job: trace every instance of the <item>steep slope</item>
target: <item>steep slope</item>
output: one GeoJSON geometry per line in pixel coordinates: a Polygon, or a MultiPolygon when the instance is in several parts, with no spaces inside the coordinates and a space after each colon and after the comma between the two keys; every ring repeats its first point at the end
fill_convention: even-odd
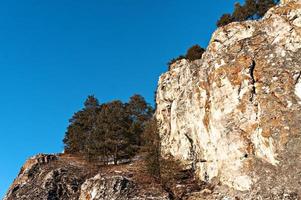
{"type": "Polygon", "coordinates": [[[156,117],[159,122],[159,128],[162,141],[162,153],[166,155],[170,154],[194,168],[198,177],[202,180],[209,182],[218,179],[221,184],[227,186],[238,194],[245,199],[259,198],[282,199],[286,195],[301,199],[301,111],[301,49],[301,1],[283,1],[281,5],[271,9],[262,20],[233,23],[218,29],[213,35],[207,50],[199,61],[190,62],[184,59],[173,64],[170,70],[160,77],[157,94],[157,105],[156,117]]]}

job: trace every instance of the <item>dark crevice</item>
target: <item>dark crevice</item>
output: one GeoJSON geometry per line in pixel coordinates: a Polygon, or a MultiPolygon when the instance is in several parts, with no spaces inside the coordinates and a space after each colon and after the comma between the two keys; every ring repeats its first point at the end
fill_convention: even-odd
{"type": "Polygon", "coordinates": [[[240,100],[240,94],[242,89],[242,85],[240,83],[238,90],[238,100],[240,100]]]}
{"type": "Polygon", "coordinates": [[[252,87],[250,101],[253,101],[256,94],[256,89],[255,85],[256,81],[254,76],[255,66],[256,68],[256,63],[253,59],[252,63],[249,68],[249,72],[250,74],[252,87]]]}
{"type": "Polygon", "coordinates": [[[296,85],[298,83],[301,76],[301,72],[299,72],[296,78],[295,83],[296,85]]]}
{"type": "Polygon", "coordinates": [[[209,176],[207,172],[205,172],[204,175],[204,181],[208,183],[209,181],[209,176]]]}
{"type": "Polygon", "coordinates": [[[193,140],[189,137],[187,133],[185,135],[189,142],[191,147],[191,151],[193,151],[193,140]]]}
{"type": "Polygon", "coordinates": [[[18,186],[14,187],[11,193],[15,193],[16,191],[20,189],[20,185],[16,185],[18,186]]]}
{"type": "Polygon", "coordinates": [[[257,94],[256,87],[256,80],[254,75],[256,64],[255,59],[253,59],[251,64],[249,68],[249,71],[251,80],[252,88],[251,92],[250,101],[254,103],[254,105],[256,108],[256,120],[258,120],[258,115],[259,115],[258,111],[259,107],[258,106],[258,102],[254,102],[254,99],[257,94]]]}
{"type": "Polygon", "coordinates": [[[123,179],[122,181],[121,179],[120,186],[121,184],[121,189],[120,190],[122,191],[126,189],[127,187],[128,189],[129,181],[127,179],[123,179]]]}

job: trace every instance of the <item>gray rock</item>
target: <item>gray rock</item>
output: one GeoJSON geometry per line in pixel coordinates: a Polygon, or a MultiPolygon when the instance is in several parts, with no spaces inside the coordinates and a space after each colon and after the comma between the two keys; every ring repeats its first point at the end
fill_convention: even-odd
{"type": "MultiPolygon", "coordinates": [[[[33,157],[26,162],[22,168],[19,174],[5,196],[4,200],[42,200],[40,199],[50,200],[125,200],[129,199],[134,200],[142,200],[146,199],[161,200],[168,199],[168,193],[163,190],[161,186],[155,183],[140,183],[128,177],[133,177],[132,172],[128,173],[121,170],[106,171],[106,168],[98,167],[84,161],[77,157],[62,155],[48,155],[40,154],[40,155],[33,157]]],[[[133,162],[131,164],[127,166],[133,166],[133,162]]]]}

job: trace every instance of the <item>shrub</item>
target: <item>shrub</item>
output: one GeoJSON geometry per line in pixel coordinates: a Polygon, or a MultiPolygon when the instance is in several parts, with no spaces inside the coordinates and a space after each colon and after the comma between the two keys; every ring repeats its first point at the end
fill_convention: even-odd
{"type": "Polygon", "coordinates": [[[177,180],[181,178],[183,166],[180,162],[176,160],[171,156],[161,157],[161,152],[160,137],[158,132],[157,123],[156,119],[151,119],[147,124],[144,131],[143,136],[143,142],[144,146],[142,150],[146,155],[145,156],[146,165],[149,173],[153,176],[157,178],[164,185],[170,185],[177,180]]]}
{"type": "Polygon", "coordinates": [[[191,61],[198,60],[196,59],[201,59],[203,54],[205,51],[206,50],[198,45],[195,45],[193,46],[187,50],[186,57],[185,55],[186,59],[187,59],[191,61]]]}
{"type": "Polygon", "coordinates": [[[171,65],[179,60],[184,59],[188,59],[186,60],[193,61],[199,59],[203,58],[202,57],[202,55],[205,51],[206,50],[198,45],[194,45],[188,49],[186,54],[185,56],[181,55],[176,58],[174,58],[170,61],[168,63],[168,68],[169,66],[168,70],[170,70],[170,67],[171,65]]]}
{"type": "Polygon", "coordinates": [[[172,187],[173,184],[182,179],[183,172],[183,168],[184,168],[181,162],[175,159],[171,156],[168,156],[170,157],[160,159],[160,180],[162,184],[166,187],[172,187]]]}
{"type": "Polygon", "coordinates": [[[170,71],[170,66],[174,63],[180,60],[185,59],[185,56],[181,55],[176,58],[171,59],[168,63],[169,69],[170,71]]]}

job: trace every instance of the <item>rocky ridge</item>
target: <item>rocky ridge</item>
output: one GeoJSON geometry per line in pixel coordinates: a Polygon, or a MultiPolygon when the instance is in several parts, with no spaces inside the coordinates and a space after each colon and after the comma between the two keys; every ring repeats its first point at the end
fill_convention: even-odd
{"type": "Polygon", "coordinates": [[[143,164],[139,162],[128,165],[113,166],[107,167],[92,165],[77,157],[66,155],[47,155],[41,154],[31,158],[25,163],[17,177],[4,198],[4,200],[38,200],[42,199],[49,200],[111,200],[115,199],[122,200],[146,200],[144,199],[161,200],[168,199],[168,193],[163,190],[160,185],[156,184],[154,180],[145,173],[143,168],[143,164]],[[139,165],[138,170],[136,165],[139,165]]]}

